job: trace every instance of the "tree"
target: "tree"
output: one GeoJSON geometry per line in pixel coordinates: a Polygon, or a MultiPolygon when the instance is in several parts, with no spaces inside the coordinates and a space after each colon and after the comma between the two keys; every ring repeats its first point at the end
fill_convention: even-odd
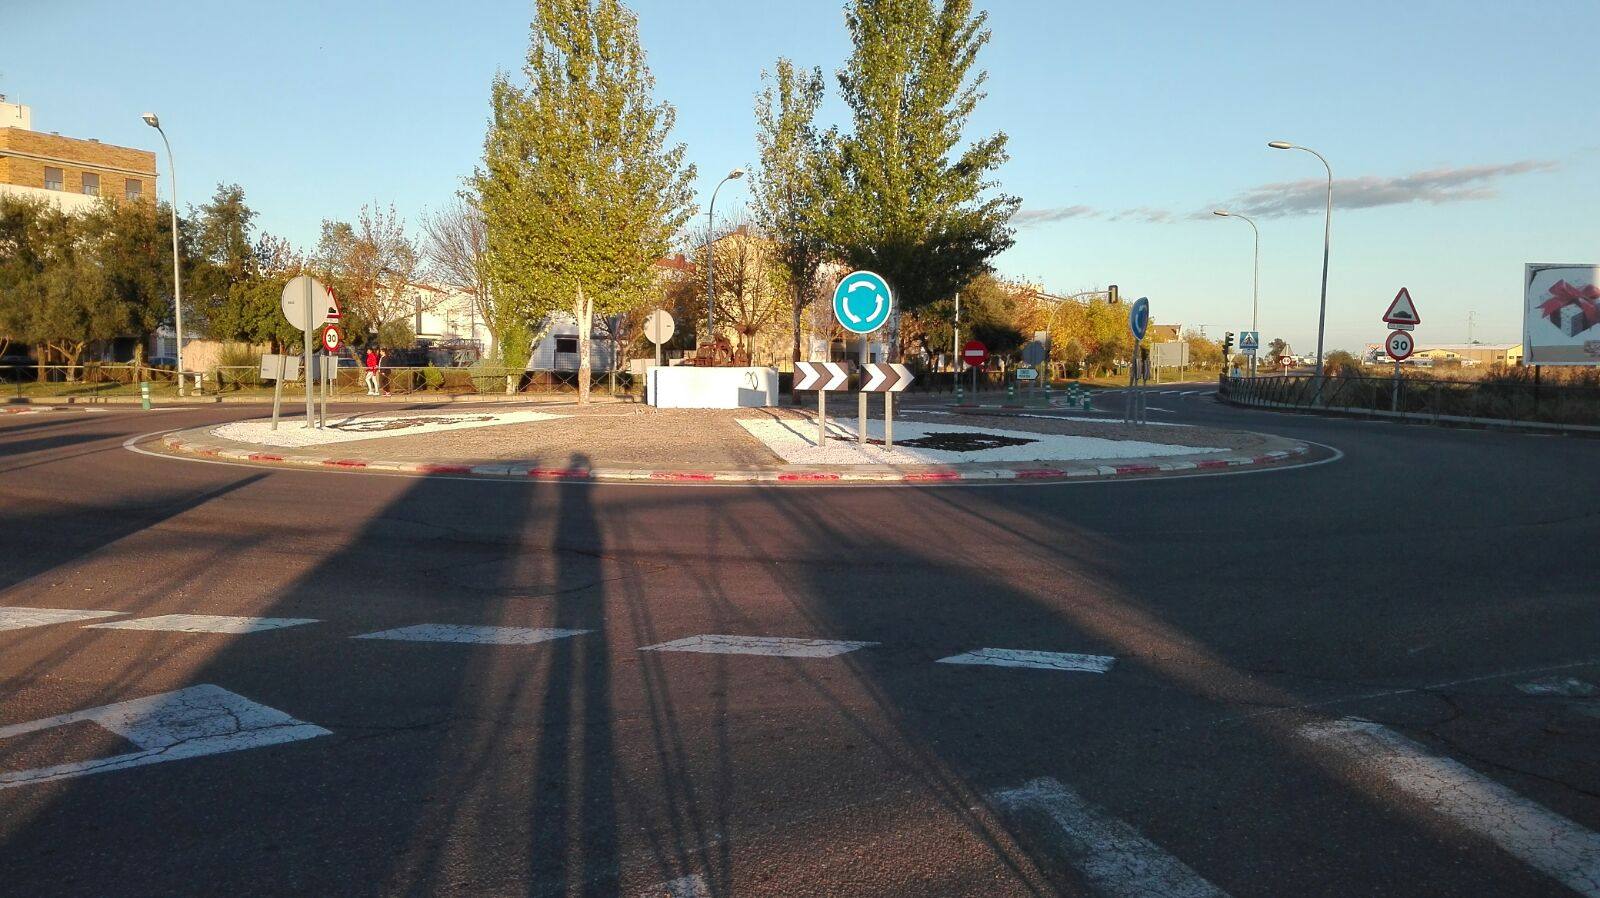
{"type": "Polygon", "coordinates": [[[323,221],[320,243],[311,263],[315,272],[336,293],[348,334],[366,334],[366,341],[378,339],[392,343],[411,342],[408,320],[424,301],[411,289],[418,279],[421,262],[420,253],[392,205],[386,210],[363,205],[356,222],[323,221]]]}
{"type": "Polygon", "coordinates": [[[990,174],[1006,160],[1006,136],[999,132],[959,149],[966,123],[981,98],[986,74],[974,68],[977,53],[989,39],[985,13],[974,13],[971,0],[854,0],[845,12],[854,52],[838,76],[843,96],[852,113],[853,129],[847,137],[829,132],[830,158],[823,187],[831,200],[825,235],[836,254],[857,268],[870,268],[891,282],[901,312],[913,312],[950,295],[988,267],[990,259],[1014,243],[1008,223],[1020,200],[994,192],[990,174]]]}
{"type": "Polygon", "coordinates": [[[776,246],[762,234],[753,233],[748,223],[736,217],[720,235],[710,242],[710,257],[714,270],[718,312],[735,332],[744,359],[752,358],[757,337],[771,328],[784,313],[784,293],[793,295],[784,265],[776,261],[776,246]]]}
{"type": "Polygon", "coordinates": [[[495,78],[491,92],[492,119],[482,164],[473,179],[487,221],[488,269],[493,290],[534,322],[565,305],[577,321],[580,404],[589,402],[591,330],[595,315],[621,312],[649,301],[656,293],[655,265],[691,213],[689,184],[694,169],[684,163],[685,147],[666,145],[676,115],[671,105],[652,99],[653,82],[638,37],[636,16],[617,0],[537,0],[526,66],[527,87],[514,86],[503,73],[495,78]]]}
{"type": "MultiPolygon", "coordinates": [[[[488,259],[488,226],[479,199],[464,193],[443,209],[423,218],[424,249],[432,278],[442,284],[468,295],[488,330],[499,364],[509,370],[521,370],[527,363],[531,348],[531,334],[526,323],[516,309],[498,298],[492,288],[488,259]]],[[[514,387],[515,380],[508,379],[508,389],[514,387]]]]}
{"type": "Polygon", "coordinates": [[[818,271],[827,250],[820,227],[825,207],[825,196],[822,190],[823,146],[813,119],[825,93],[821,70],[797,71],[790,60],[780,57],[771,73],[762,71],[764,87],[756,102],[760,167],[752,183],[755,215],[762,231],[773,243],[773,256],[786,272],[789,286],[792,331],[791,362],[801,360],[801,316],[806,305],[813,299],[818,271]]]}
{"type": "Polygon", "coordinates": [[[1223,354],[1221,344],[1207,338],[1196,329],[1190,329],[1184,332],[1182,338],[1189,346],[1189,364],[1198,368],[1221,367],[1223,363],[1223,354]]]}
{"type": "Polygon", "coordinates": [[[1269,342],[1266,363],[1269,367],[1279,365],[1282,358],[1290,354],[1290,348],[1286,341],[1281,338],[1275,338],[1269,342]]]}

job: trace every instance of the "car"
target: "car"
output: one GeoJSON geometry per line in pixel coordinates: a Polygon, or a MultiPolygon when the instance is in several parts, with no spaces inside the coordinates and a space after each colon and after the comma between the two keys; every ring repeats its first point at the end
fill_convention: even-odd
{"type": "Polygon", "coordinates": [[[177,365],[177,358],[170,356],[154,356],[147,359],[146,363],[147,367],[155,368],[176,369],[177,365]]]}

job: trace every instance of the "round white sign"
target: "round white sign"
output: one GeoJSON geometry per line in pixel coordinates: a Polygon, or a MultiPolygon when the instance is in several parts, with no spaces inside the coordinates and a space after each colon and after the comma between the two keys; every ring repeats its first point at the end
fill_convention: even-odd
{"type": "Polygon", "coordinates": [[[1404,360],[1411,355],[1415,347],[1412,335],[1404,331],[1392,331],[1386,341],[1385,347],[1388,354],[1396,361],[1404,360]]]}
{"type": "Polygon", "coordinates": [[[309,284],[311,308],[310,329],[315,329],[330,322],[340,320],[341,316],[331,292],[328,288],[315,278],[307,275],[301,275],[289,280],[281,294],[280,307],[286,319],[291,325],[301,330],[307,330],[305,307],[309,284]]]}
{"type": "Polygon", "coordinates": [[[653,343],[658,345],[663,344],[671,339],[675,332],[675,322],[671,315],[664,310],[656,310],[647,317],[644,324],[644,331],[647,338],[653,343]]]}

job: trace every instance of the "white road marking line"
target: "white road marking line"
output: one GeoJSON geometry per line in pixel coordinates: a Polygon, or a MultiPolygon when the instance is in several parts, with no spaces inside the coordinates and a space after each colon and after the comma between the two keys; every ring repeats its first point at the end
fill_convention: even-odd
{"type": "Polygon", "coordinates": [[[779,637],[724,635],[699,635],[641,648],[640,651],[657,651],[760,655],[799,658],[816,658],[833,657],[866,647],[875,646],[877,642],[848,641],[779,637]]]}
{"type": "Polygon", "coordinates": [[[94,628],[224,634],[243,634],[315,623],[317,619],[248,617],[190,614],[170,614],[146,618],[142,618],[87,625],[86,628],[94,628]]]}
{"type": "Polygon", "coordinates": [[[1032,810],[1044,813],[1054,825],[1053,831],[1063,853],[1098,893],[1116,898],[1226,898],[1226,894],[1124,822],[1093,805],[1053,778],[1038,778],[1021,787],[994,793],[991,797],[1000,808],[1011,812],[1032,810]]]}
{"type": "Polygon", "coordinates": [[[1600,835],[1584,828],[1454,760],[1433,755],[1422,746],[1379,724],[1356,719],[1304,724],[1299,732],[1310,740],[1333,749],[1460,826],[1490,840],[1509,853],[1586,897],[1600,898],[1600,835]]]}
{"type": "Polygon", "coordinates": [[[125,612],[109,611],[97,611],[20,607],[0,607],[0,631],[79,621],[116,616],[125,612]]]}
{"type": "Polygon", "coordinates": [[[1555,695],[1573,697],[1587,697],[1595,695],[1598,690],[1595,685],[1575,678],[1550,677],[1539,680],[1518,684],[1516,688],[1529,695],[1555,695]]]}
{"type": "Polygon", "coordinates": [[[1028,650],[993,648],[983,648],[939,659],[936,663],[966,665],[980,665],[1100,673],[1108,672],[1115,660],[1113,656],[1028,650]]]}
{"type": "Polygon", "coordinates": [[[214,685],[204,684],[180,690],[0,728],[0,740],[89,720],[136,745],[140,750],[106,758],[19,771],[0,773],[0,789],[54,781],[84,775],[291,742],[330,734],[329,730],[299,720],[214,685]]]}
{"type": "Polygon", "coordinates": [[[697,873],[661,883],[639,894],[639,898],[711,898],[712,892],[703,877],[697,873]]]}
{"type": "Polygon", "coordinates": [[[446,624],[420,624],[350,637],[356,639],[471,644],[514,645],[529,645],[593,632],[585,629],[534,628],[495,626],[481,626],[446,624]]]}

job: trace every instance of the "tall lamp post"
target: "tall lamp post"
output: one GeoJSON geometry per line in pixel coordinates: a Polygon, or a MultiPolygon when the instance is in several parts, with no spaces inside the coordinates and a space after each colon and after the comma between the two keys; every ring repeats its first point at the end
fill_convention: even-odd
{"type": "Polygon", "coordinates": [[[170,147],[170,143],[162,128],[158,117],[155,113],[147,112],[142,115],[143,122],[160,132],[167,151],[172,188],[171,219],[174,285],[176,346],[175,356],[178,387],[178,395],[183,398],[186,394],[183,365],[183,324],[178,227],[176,209],[178,203],[175,164],[170,147]]]}
{"type": "MultiPolygon", "coordinates": [[[[1214,210],[1214,215],[1226,218],[1236,218],[1244,221],[1251,226],[1254,236],[1254,263],[1253,274],[1251,331],[1258,333],[1258,323],[1259,259],[1259,231],[1253,219],[1243,215],[1223,210],[1214,210]]],[[[1253,352],[1250,356],[1250,370],[1252,378],[1255,373],[1255,356],[1253,352]]],[[[1224,367],[1228,366],[1230,360],[1224,359],[1224,367]]]]}
{"type": "Polygon", "coordinates": [[[1301,150],[1316,156],[1323,164],[1327,172],[1327,182],[1324,247],[1317,347],[1316,372],[1316,388],[1317,402],[1321,401],[1324,367],[1323,355],[1328,271],[1329,248],[1331,239],[1331,221],[1333,178],[1331,167],[1326,158],[1316,151],[1307,147],[1295,145],[1285,141],[1271,141],[1268,146],[1275,149],[1286,150],[1301,150]]]}
{"type": "Polygon", "coordinates": [[[706,251],[707,283],[707,310],[708,342],[714,342],[714,266],[713,262],[714,228],[714,208],[716,196],[722,186],[729,181],[743,178],[746,173],[745,169],[736,166],[714,189],[708,209],[708,226],[706,251]]]}

